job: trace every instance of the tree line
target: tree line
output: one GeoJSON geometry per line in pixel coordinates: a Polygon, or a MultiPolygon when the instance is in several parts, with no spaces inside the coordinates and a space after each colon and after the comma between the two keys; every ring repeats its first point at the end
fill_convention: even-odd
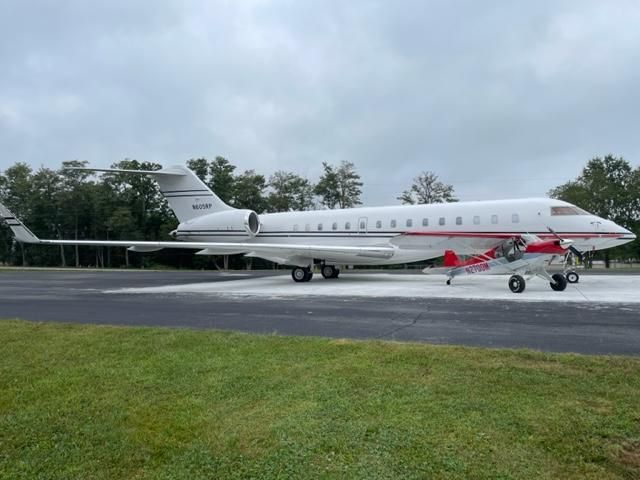
{"type": "MultiPolygon", "coordinates": [[[[35,171],[25,163],[17,163],[0,173],[0,200],[39,236],[45,238],[125,240],[172,240],[167,234],[177,226],[178,222],[155,182],[146,176],[123,173],[96,174],[73,168],[89,166],[87,161],[64,161],[59,169],[41,168],[35,171]]],[[[278,171],[267,177],[252,170],[239,171],[228,159],[219,156],[211,160],[199,158],[189,160],[186,165],[225,202],[234,207],[254,210],[258,213],[327,208],[349,208],[361,205],[363,183],[352,162],[343,161],[338,166],[323,162],[321,175],[315,183],[293,172],[278,171]]],[[[578,178],[550,191],[550,196],[568,201],[638,232],[640,228],[640,169],[633,169],[625,159],[609,156],[590,160],[578,178]]],[[[189,251],[165,250],[149,255],[130,254],[126,249],[120,248],[23,245],[15,241],[8,227],[0,221],[0,264],[43,266],[64,266],[135,267],[164,266],[182,268],[213,268],[218,265],[215,258],[195,256],[189,251]]],[[[425,171],[416,176],[411,185],[396,198],[404,204],[419,204],[457,201],[453,186],[440,181],[436,173],[425,171]]],[[[111,165],[115,169],[158,170],[162,166],[156,163],[126,159],[111,165]]],[[[636,241],[632,246],[624,246],[612,252],[612,258],[640,258],[640,252],[636,241]]],[[[231,262],[231,267],[240,268],[245,266],[244,258],[236,256],[231,262]]],[[[256,262],[255,266],[264,266],[269,262],[256,262]]]]}

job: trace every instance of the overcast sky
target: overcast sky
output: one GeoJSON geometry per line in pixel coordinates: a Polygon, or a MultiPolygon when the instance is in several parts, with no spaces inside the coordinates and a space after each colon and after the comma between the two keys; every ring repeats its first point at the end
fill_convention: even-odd
{"type": "Polygon", "coordinates": [[[241,170],[252,169],[267,175],[284,168],[316,180],[323,162],[353,161],[364,179],[364,202],[370,205],[397,203],[396,197],[421,170],[431,170],[453,186],[462,200],[546,195],[548,189],[577,176],[589,157],[610,153],[623,156],[636,166],[640,159],[640,1],[513,2],[445,1],[198,1],[174,0],[132,1],[57,1],[0,0],[0,171],[20,160],[36,168],[42,165],[58,168],[63,160],[83,159],[100,168],[127,157],[173,165],[194,157],[224,155],[241,170]]]}

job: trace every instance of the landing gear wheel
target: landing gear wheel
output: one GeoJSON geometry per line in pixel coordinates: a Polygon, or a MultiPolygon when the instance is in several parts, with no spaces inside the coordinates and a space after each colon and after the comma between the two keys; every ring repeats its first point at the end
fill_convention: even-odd
{"type": "Polygon", "coordinates": [[[551,287],[554,291],[563,291],[566,289],[567,283],[567,279],[564,275],[557,273],[553,275],[552,274],[552,278],[553,282],[549,282],[551,287]]]}
{"type": "Polygon", "coordinates": [[[523,277],[519,275],[514,275],[510,277],[508,282],[508,286],[513,293],[522,293],[525,289],[526,283],[523,277]]]}
{"type": "Polygon", "coordinates": [[[575,271],[571,271],[566,274],[566,279],[568,283],[578,283],[579,281],[579,275],[575,271]]]}
{"type": "Polygon", "coordinates": [[[337,278],[339,274],[339,271],[335,266],[331,265],[325,265],[321,267],[321,272],[322,276],[326,279],[330,279],[337,278]]]}
{"type": "Polygon", "coordinates": [[[446,283],[449,287],[451,284],[451,279],[447,279],[446,283]]]}
{"type": "Polygon", "coordinates": [[[291,273],[292,277],[295,282],[305,282],[309,281],[313,277],[313,273],[311,272],[309,268],[295,267],[291,273]]]}

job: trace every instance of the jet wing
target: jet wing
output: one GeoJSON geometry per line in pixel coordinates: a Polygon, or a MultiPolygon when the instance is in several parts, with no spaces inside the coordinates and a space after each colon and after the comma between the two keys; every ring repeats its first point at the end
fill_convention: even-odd
{"type": "Polygon", "coordinates": [[[107,241],[103,240],[64,240],[40,239],[35,235],[3,205],[0,203],[0,215],[10,227],[18,241],[30,244],[95,246],[122,247],[139,252],[148,252],[168,248],[175,248],[200,250],[202,254],[239,254],[243,253],[268,259],[279,259],[294,265],[305,266],[309,264],[309,259],[318,258],[337,262],[346,261],[350,258],[357,257],[388,259],[394,255],[396,248],[392,246],[360,247],[350,246],[335,246],[304,244],[280,244],[249,242],[193,242],[171,241],[148,241],[126,240],[107,241]]]}
{"type": "Polygon", "coordinates": [[[494,248],[511,239],[518,239],[522,237],[520,233],[498,232],[439,232],[407,232],[391,239],[390,243],[401,248],[414,249],[423,249],[438,250],[453,249],[457,252],[464,254],[473,254],[482,253],[489,249],[494,248]]]}

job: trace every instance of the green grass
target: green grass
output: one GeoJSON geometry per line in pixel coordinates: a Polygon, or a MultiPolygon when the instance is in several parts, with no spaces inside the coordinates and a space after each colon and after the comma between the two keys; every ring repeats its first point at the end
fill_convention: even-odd
{"type": "Polygon", "coordinates": [[[368,478],[640,478],[640,359],[543,354],[534,352],[252,335],[206,331],[35,323],[0,320],[0,478],[368,478]]]}

